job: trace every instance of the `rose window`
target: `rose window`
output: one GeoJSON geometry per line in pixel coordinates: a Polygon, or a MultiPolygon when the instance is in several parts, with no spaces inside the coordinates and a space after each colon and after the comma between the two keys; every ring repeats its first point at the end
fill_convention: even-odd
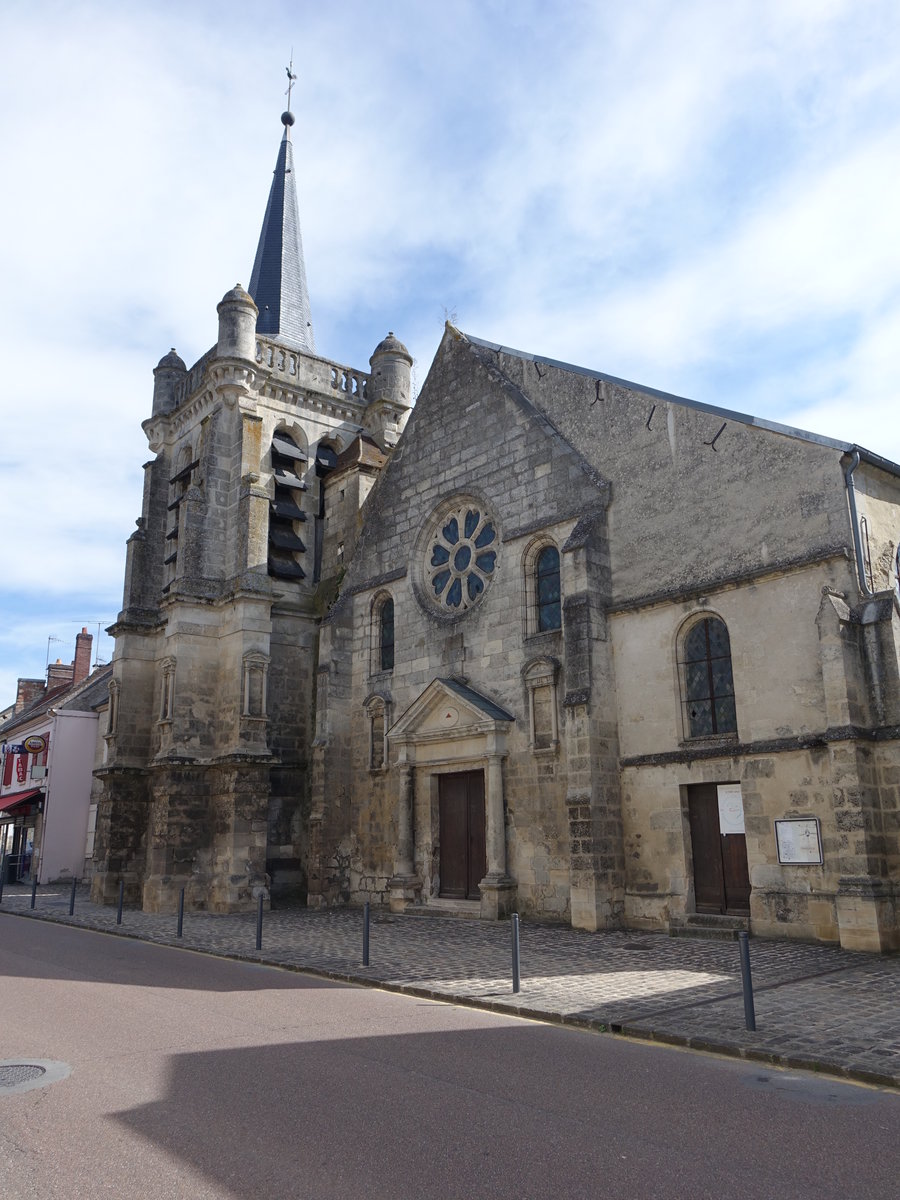
{"type": "Polygon", "coordinates": [[[476,602],[485,589],[495,569],[497,555],[496,544],[497,537],[493,522],[478,509],[465,506],[449,514],[439,525],[430,538],[428,564],[426,568],[426,585],[429,592],[442,609],[462,612],[476,602]]]}

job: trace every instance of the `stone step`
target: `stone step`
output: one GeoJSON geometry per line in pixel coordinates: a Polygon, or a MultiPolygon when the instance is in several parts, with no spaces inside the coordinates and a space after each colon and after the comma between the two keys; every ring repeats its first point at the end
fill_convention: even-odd
{"type": "Polygon", "coordinates": [[[417,916],[444,916],[468,919],[479,919],[481,914],[481,905],[479,900],[459,900],[440,898],[429,898],[426,902],[419,904],[407,904],[404,910],[404,915],[417,916]]]}
{"type": "Polygon", "coordinates": [[[712,939],[737,940],[739,932],[749,932],[749,916],[739,916],[712,914],[691,914],[685,917],[671,921],[668,934],[673,937],[688,937],[712,939]]]}

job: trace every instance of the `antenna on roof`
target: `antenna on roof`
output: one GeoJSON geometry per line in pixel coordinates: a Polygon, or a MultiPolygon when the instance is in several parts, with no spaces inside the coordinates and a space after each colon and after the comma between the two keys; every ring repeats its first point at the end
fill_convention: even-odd
{"type": "Polygon", "coordinates": [[[102,626],[112,622],[107,618],[91,618],[83,620],[82,624],[87,625],[97,625],[97,637],[95,645],[95,656],[93,666],[94,670],[100,665],[105,665],[107,660],[101,660],[99,655],[101,632],[102,626]]]}
{"type": "Polygon", "coordinates": [[[50,644],[53,642],[61,643],[63,639],[50,634],[47,643],[47,651],[45,665],[45,671],[49,665],[50,644]]]}

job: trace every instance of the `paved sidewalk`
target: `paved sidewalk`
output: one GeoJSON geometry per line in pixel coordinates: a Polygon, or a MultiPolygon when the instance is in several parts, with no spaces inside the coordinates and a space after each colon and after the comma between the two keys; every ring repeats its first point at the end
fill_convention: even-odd
{"type": "Polygon", "coordinates": [[[338,979],[781,1064],[809,1068],[900,1088],[900,957],[849,952],[828,946],[761,939],[750,940],[757,1031],[745,1030],[738,942],[681,938],[637,932],[587,933],[564,927],[521,922],[521,991],[512,993],[510,924],[427,916],[395,916],[379,910],[371,912],[370,967],[362,967],[362,910],[311,911],[300,907],[277,909],[264,915],[262,951],[256,951],[256,914],[218,915],[186,913],[182,939],[176,937],[176,918],[125,908],[120,926],[115,908],[91,904],[85,889],[77,890],[74,916],[68,916],[70,888],[40,888],[32,912],[30,888],[6,885],[0,912],[79,926],[203,952],[303,970],[338,979]]]}

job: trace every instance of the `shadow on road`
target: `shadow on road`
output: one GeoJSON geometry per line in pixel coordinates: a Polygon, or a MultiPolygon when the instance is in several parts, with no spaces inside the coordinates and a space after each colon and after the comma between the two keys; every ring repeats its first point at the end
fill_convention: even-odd
{"type": "MultiPolygon", "coordinates": [[[[840,1162],[817,1174],[815,1195],[821,1200],[854,1194],[854,1162],[871,1151],[870,1105],[886,1098],[831,1081],[804,1078],[802,1089],[766,1087],[760,1069],[630,1045],[628,1064],[618,1059],[621,1042],[518,1022],[489,1029],[323,1040],[173,1056],[166,1095],[159,1101],[115,1114],[116,1121],[211,1181],[219,1194],[255,1200],[259,1197],[435,1197],[654,1197],[740,1195],[743,1200],[772,1200],[810,1196],[809,1156],[827,1143],[841,1145],[840,1162]],[[765,1127],[765,1146],[753,1132],[765,1127]],[[798,1141],[808,1153],[796,1155],[798,1141]]],[[[890,1127],[900,1134],[900,1104],[896,1105],[890,1127]]]]}

